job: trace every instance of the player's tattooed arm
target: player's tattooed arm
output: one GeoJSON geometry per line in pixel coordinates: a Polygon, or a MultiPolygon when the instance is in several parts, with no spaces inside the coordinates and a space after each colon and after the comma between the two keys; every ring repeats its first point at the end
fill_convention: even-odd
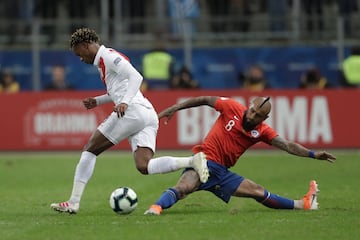
{"type": "Polygon", "coordinates": [[[289,141],[279,136],[276,136],[271,142],[272,145],[291,154],[299,156],[306,157],[310,154],[309,153],[310,150],[299,144],[294,142],[289,141]]]}
{"type": "Polygon", "coordinates": [[[199,97],[191,98],[183,102],[175,104],[170,107],[169,107],[158,114],[158,118],[160,119],[164,117],[168,118],[165,120],[165,124],[167,124],[174,114],[176,112],[180,110],[189,108],[196,107],[204,105],[209,105],[207,106],[213,107],[215,106],[215,102],[217,98],[218,97],[212,96],[201,96],[199,97]]]}
{"type": "Polygon", "coordinates": [[[278,136],[271,141],[272,145],[291,154],[304,157],[309,157],[314,158],[320,160],[325,160],[332,163],[336,160],[335,156],[325,151],[316,151],[310,150],[303,146],[297,143],[290,141],[287,140],[278,136]]]}

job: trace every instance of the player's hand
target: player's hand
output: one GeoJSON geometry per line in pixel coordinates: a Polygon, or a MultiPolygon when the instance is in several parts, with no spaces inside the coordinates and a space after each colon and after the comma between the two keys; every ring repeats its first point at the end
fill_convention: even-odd
{"type": "Polygon", "coordinates": [[[83,104],[86,109],[91,109],[96,107],[97,105],[95,98],[89,97],[91,98],[87,98],[83,100],[83,104]]]}
{"type": "Polygon", "coordinates": [[[171,108],[168,108],[158,114],[158,118],[160,119],[164,117],[166,117],[166,119],[164,123],[165,125],[168,124],[168,123],[176,111],[177,110],[173,107],[169,107],[171,108]]]}
{"type": "Polygon", "coordinates": [[[119,118],[124,116],[125,114],[126,109],[127,111],[128,105],[125,103],[120,103],[119,105],[115,106],[113,111],[117,113],[117,115],[119,118]]]}
{"type": "Polygon", "coordinates": [[[321,160],[325,160],[329,162],[334,163],[336,159],[336,157],[329,153],[325,151],[316,151],[314,155],[315,155],[315,158],[321,160]]]}

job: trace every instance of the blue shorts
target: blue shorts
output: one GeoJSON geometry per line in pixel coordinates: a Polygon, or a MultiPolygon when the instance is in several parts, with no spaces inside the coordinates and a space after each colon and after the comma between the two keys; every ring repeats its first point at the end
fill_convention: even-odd
{"type": "Polygon", "coordinates": [[[207,163],[210,175],[210,176],[207,182],[200,185],[197,191],[204,190],[211,192],[221,199],[225,202],[228,203],[231,197],[236,190],[244,179],[245,178],[230,171],[225,167],[208,159],[207,163]]]}

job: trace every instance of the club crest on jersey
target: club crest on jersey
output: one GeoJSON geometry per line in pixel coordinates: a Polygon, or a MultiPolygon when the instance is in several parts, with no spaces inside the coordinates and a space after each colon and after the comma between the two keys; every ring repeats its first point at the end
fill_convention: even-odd
{"type": "Polygon", "coordinates": [[[118,65],[120,63],[121,59],[122,58],[118,57],[112,62],[116,65],[118,65]]]}
{"type": "Polygon", "coordinates": [[[260,135],[260,133],[256,130],[251,130],[251,136],[254,138],[258,138],[260,135]]]}

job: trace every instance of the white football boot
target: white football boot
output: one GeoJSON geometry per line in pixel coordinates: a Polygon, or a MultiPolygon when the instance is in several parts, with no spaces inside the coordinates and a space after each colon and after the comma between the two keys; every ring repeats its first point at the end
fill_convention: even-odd
{"type": "Polygon", "coordinates": [[[198,154],[193,155],[193,158],[191,162],[191,165],[195,170],[198,174],[202,183],[206,183],[209,177],[209,171],[207,166],[207,162],[206,155],[202,152],[196,153],[198,154]]]}
{"type": "Polygon", "coordinates": [[[72,214],[76,214],[78,212],[79,208],[79,203],[71,203],[67,201],[66,202],[56,203],[52,203],[51,206],[52,209],[59,212],[66,212],[72,214]]]}

